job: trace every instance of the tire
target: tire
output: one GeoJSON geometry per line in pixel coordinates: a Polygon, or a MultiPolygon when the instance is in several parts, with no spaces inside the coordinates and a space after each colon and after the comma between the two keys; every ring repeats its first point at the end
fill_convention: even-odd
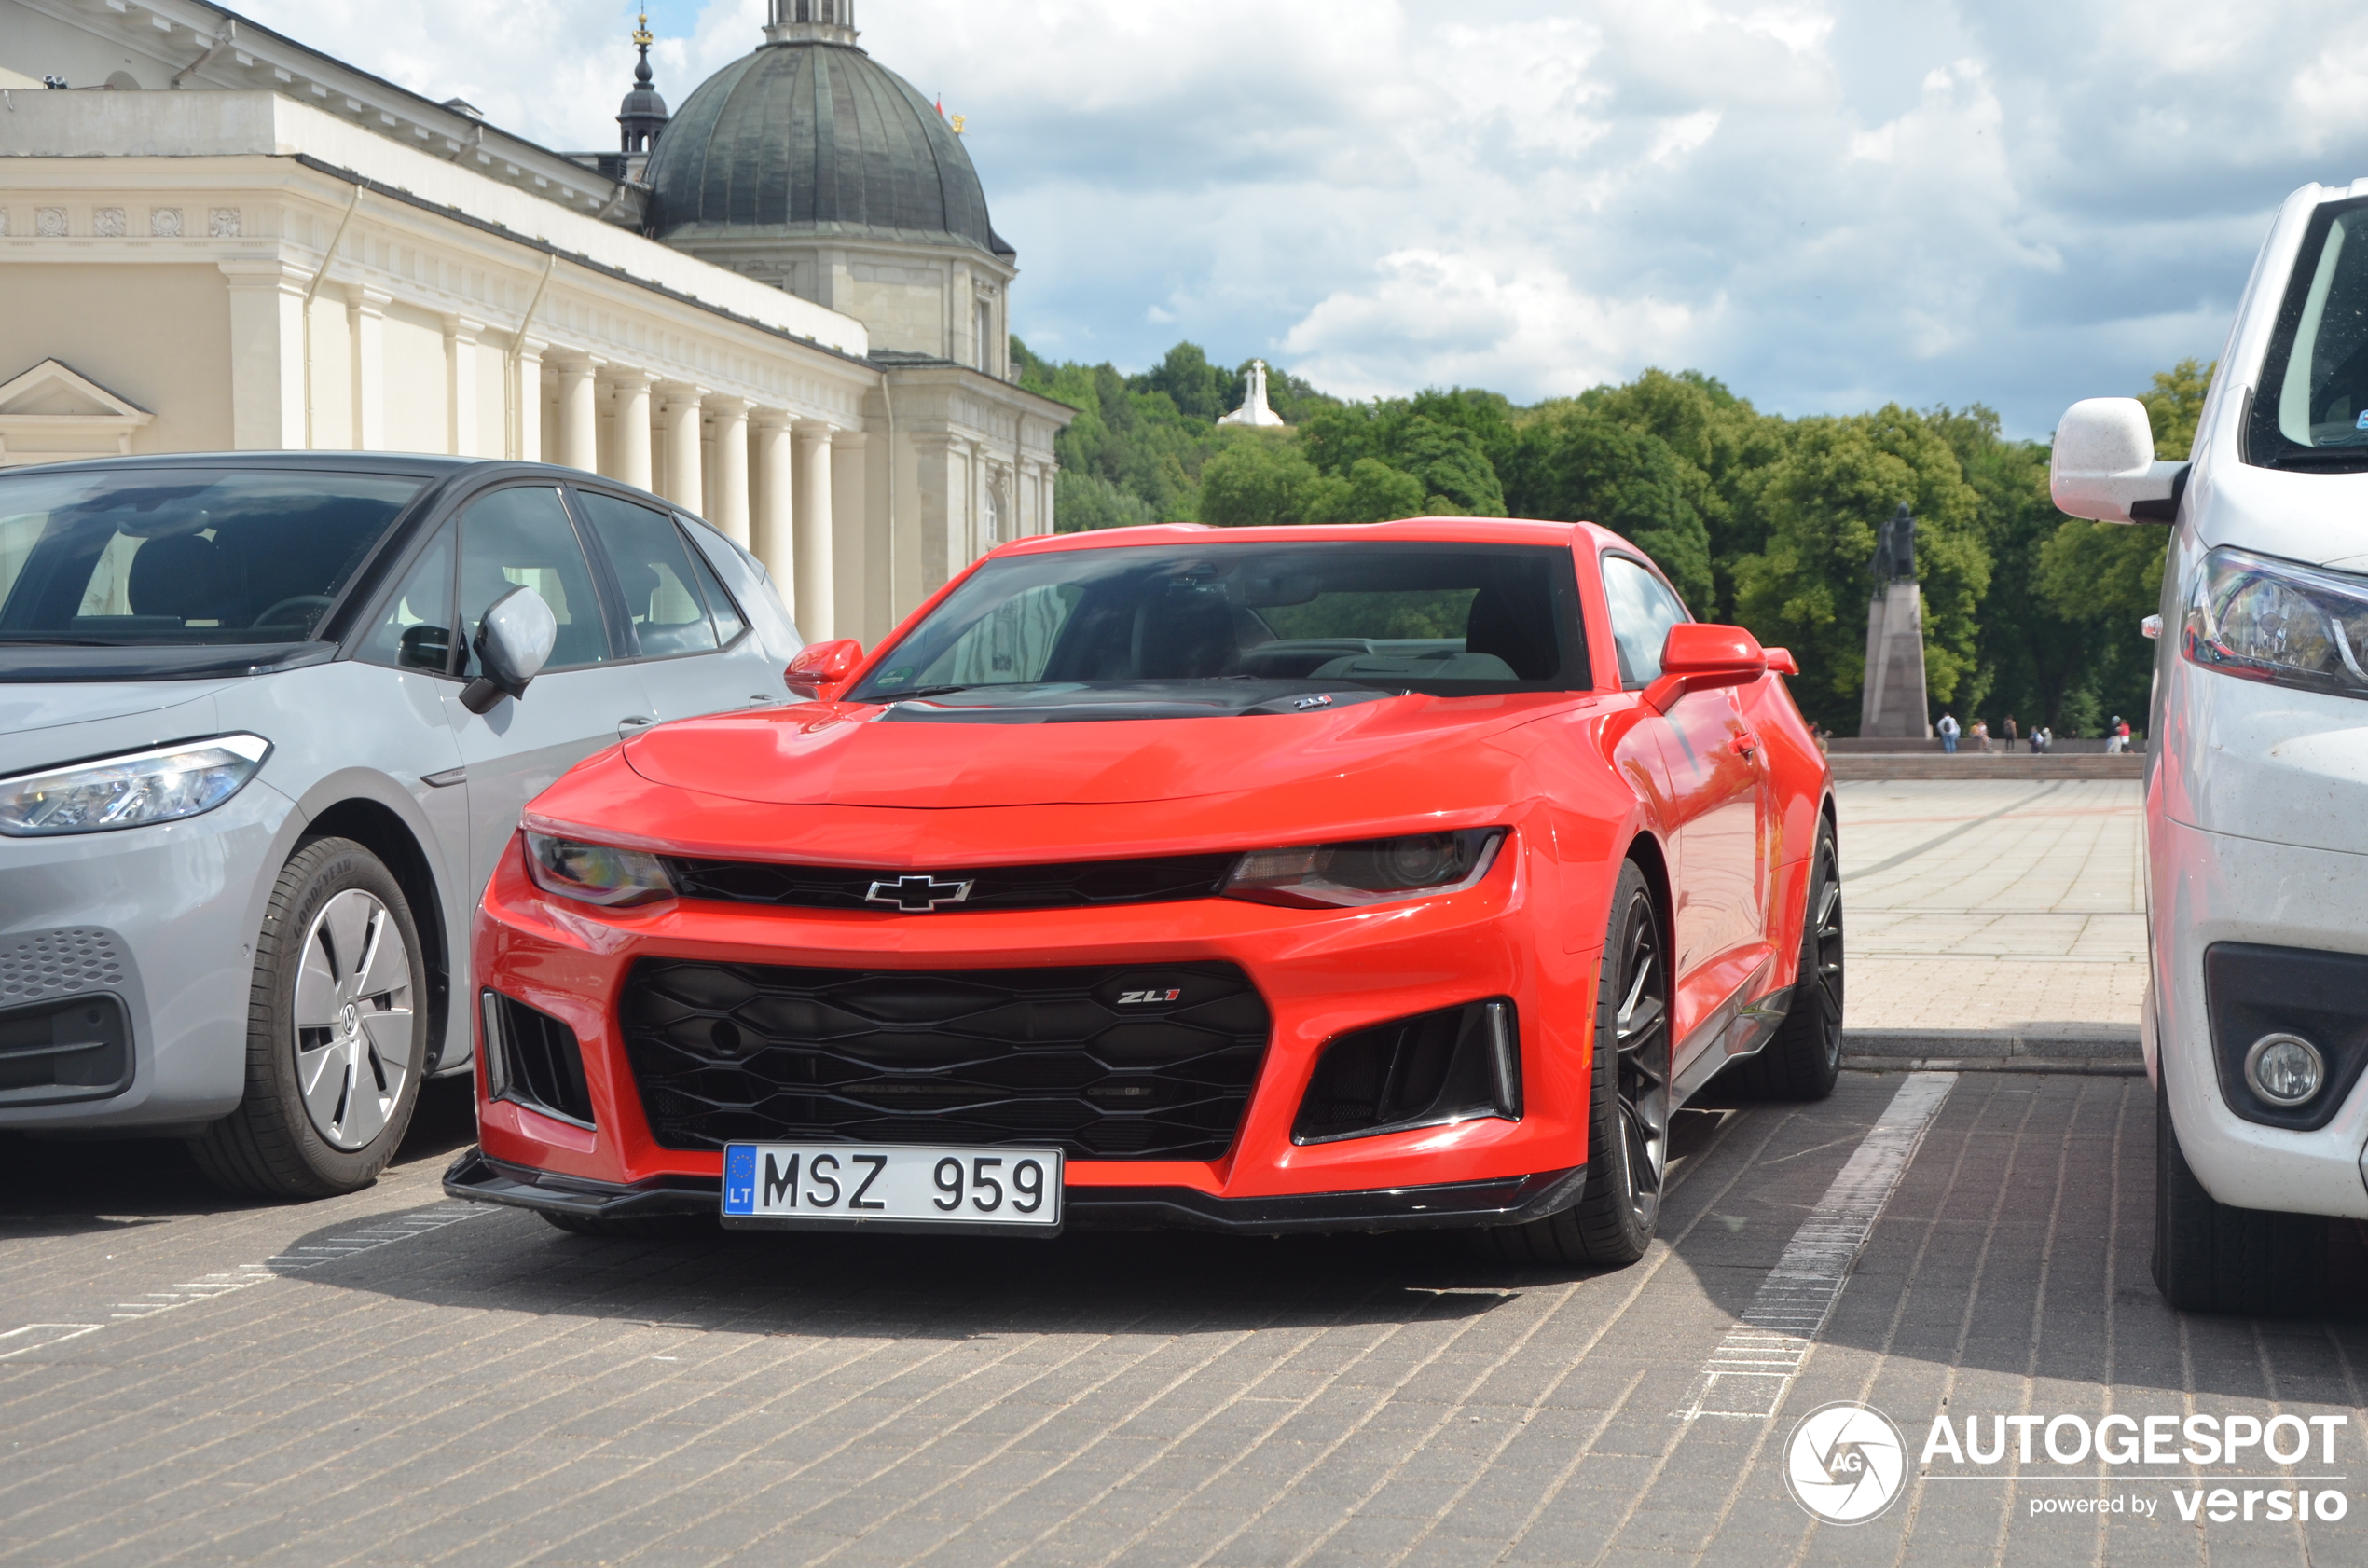
{"type": "Polygon", "coordinates": [[[2301,1314],[2319,1312],[2326,1297],[2329,1226],[2322,1217],[2243,1209],[2214,1201],[2189,1166],[2178,1143],[2165,1083],[2156,1093],[2156,1202],[2153,1272],[2158,1291],[2172,1308],[2186,1312],[2259,1316],[2301,1314]]]}
{"type": "Polygon", "coordinates": [[[188,1143],[206,1177],[232,1192],[273,1198],[318,1198],[355,1191],[372,1185],[399,1148],[416,1107],[428,1045],[427,970],[415,921],[398,883],[381,861],[354,841],[331,836],[302,845],[279,873],[257,941],[250,997],[244,1096],[237,1109],[188,1143]]]}
{"type": "Polygon", "coordinates": [[[1642,1258],[1656,1228],[1666,1168],[1671,1106],[1671,1039],[1668,1016],[1669,977],[1666,941],[1649,885],[1638,865],[1625,861],[1616,887],[1599,972],[1589,1114],[1589,1169],[1580,1203],[1558,1215],[1476,1233],[1482,1251],[1507,1261],[1559,1266],[1621,1266],[1642,1258]]]}
{"type": "Polygon", "coordinates": [[[718,1229],[712,1218],[693,1215],[671,1215],[610,1217],[539,1210],[540,1217],[552,1227],[573,1235],[608,1239],[677,1239],[718,1229]]]}
{"type": "Polygon", "coordinates": [[[1799,967],[1783,1022],[1762,1051],[1729,1068],[1725,1080],[1742,1093],[1767,1100],[1814,1101],[1829,1097],[1837,1084],[1841,1052],[1845,972],[1842,894],[1834,831],[1829,822],[1821,823],[1804,913],[1799,967]]]}

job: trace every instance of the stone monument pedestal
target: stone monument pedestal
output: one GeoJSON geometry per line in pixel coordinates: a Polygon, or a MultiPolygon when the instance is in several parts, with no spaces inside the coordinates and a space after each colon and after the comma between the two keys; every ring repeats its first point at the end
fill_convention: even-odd
{"type": "Polygon", "coordinates": [[[1860,734],[1862,737],[1930,737],[1931,734],[1921,621],[1921,595],[1918,582],[1893,580],[1885,584],[1870,603],[1860,734]]]}

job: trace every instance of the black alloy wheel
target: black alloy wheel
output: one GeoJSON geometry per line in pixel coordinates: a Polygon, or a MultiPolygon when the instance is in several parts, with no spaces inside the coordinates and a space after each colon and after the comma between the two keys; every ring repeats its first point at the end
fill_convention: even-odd
{"type": "Polygon", "coordinates": [[[1790,993],[1786,1016],[1772,1038],[1757,1054],[1736,1064],[1721,1081],[1755,1098],[1813,1102],[1830,1096],[1838,1080],[1843,1035],[1845,964],[1843,903],[1836,837],[1830,821],[1821,823],[1806,901],[1797,978],[1790,993]]]}
{"type": "Polygon", "coordinates": [[[1673,1094],[1667,944],[1656,900],[1641,869],[1631,860],[1621,866],[1599,970],[1589,1114],[1588,1171],[1583,1196],[1575,1207],[1545,1218],[1478,1232],[1483,1251],[1508,1261],[1564,1266],[1620,1266],[1636,1261],[1646,1250],[1658,1222],[1667,1169],[1673,1094]]]}

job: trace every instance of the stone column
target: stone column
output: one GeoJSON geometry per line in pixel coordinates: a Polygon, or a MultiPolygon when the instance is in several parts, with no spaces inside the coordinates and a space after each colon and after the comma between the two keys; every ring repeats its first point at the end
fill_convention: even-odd
{"type": "Polygon", "coordinates": [[[865,583],[875,553],[867,503],[868,434],[857,429],[833,432],[831,467],[833,578],[832,595],[833,624],[841,636],[854,636],[866,629],[864,609],[865,583]]]}
{"type": "Polygon", "coordinates": [[[530,337],[517,345],[514,365],[504,367],[503,377],[515,407],[515,425],[505,417],[505,434],[515,438],[515,450],[510,454],[519,461],[544,461],[545,439],[542,362],[548,344],[530,337]]]}
{"type": "Polygon", "coordinates": [[[650,406],[652,378],[641,371],[620,372],[614,377],[615,399],[613,470],[609,476],[648,489],[652,479],[652,449],[650,406]]]}
{"type": "Polygon", "coordinates": [[[799,633],[808,641],[827,640],[834,636],[834,587],[833,565],[833,431],[825,422],[801,420],[794,427],[796,447],[793,566],[795,598],[792,601],[799,633]]]}
{"type": "Polygon", "coordinates": [[[662,494],[694,515],[704,513],[702,476],[702,392],[695,387],[676,383],[660,387],[663,402],[661,414],[666,438],[666,483],[662,494]]]}
{"type": "Polygon", "coordinates": [[[794,604],[795,573],[792,548],[792,433],[787,414],[774,410],[758,410],[754,416],[756,454],[755,492],[750,549],[770,572],[784,604],[794,604]]]}
{"type": "Polygon", "coordinates": [[[714,493],[709,500],[708,520],[746,548],[750,543],[749,407],[742,400],[726,397],[710,397],[707,405],[714,415],[714,493]]]}
{"type": "Polygon", "coordinates": [[[230,386],[232,441],[238,449],[303,449],[307,444],[304,399],[304,291],[309,279],[275,259],[225,261],[218,264],[227,282],[230,322],[230,386]]]}
{"type": "Polygon", "coordinates": [[[555,461],[588,472],[599,472],[597,362],[585,355],[570,355],[558,360],[558,425],[555,461]]]}
{"type": "Polygon", "coordinates": [[[348,288],[349,314],[352,336],[351,360],[353,380],[351,405],[354,420],[353,448],[357,450],[386,450],[384,332],[385,311],[392,302],[392,296],[355,284],[348,288]]]}
{"type": "Polygon", "coordinates": [[[480,456],[477,356],[484,323],[448,313],[443,317],[446,366],[446,389],[447,420],[447,450],[455,456],[480,456]]]}

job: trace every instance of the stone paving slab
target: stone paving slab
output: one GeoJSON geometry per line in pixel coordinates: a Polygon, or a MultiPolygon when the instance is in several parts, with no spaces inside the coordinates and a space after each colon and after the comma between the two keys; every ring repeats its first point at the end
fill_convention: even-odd
{"type": "Polygon", "coordinates": [[[0,1148],[0,1272],[38,1294],[0,1293],[0,1335],[31,1313],[90,1317],[165,1278],[384,1231],[384,1244],[0,1360],[0,1564],[1082,1564],[2341,1562],[2368,1557],[2366,1325],[2179,1318],[2146,1282],[2155,1119],[2143,1079],[1987,1073],[1957,1077],[1879,1191],[1845,1176],[1908,1079],[1855,1072],[1822,1105],[1721,1105],[1682,1112],[1661,1239],[1630,1269],[1547,1271],[1481,1262],[1449,1236],[1290,1238],[1070,1234],[1052,1243],[691,1232],[674,1241],[594,1241],[432,1195],[452,1137],[426,1140],[380,1188],[328,1206],[214,1209],[160,1179],[162,1157],[76,1147],[0,1148]],[[2097,1463],[1919,1464],[1887,1512],[1852,1530],[1813,1522],[1783,1479],[1794,1422],[1834,1398],[1873,1403],[1921,1450],[1934,1417],[2220,1415],[2344,1418],[2336,1465],[2171,1465],[2143,1480],[2097,1463]],[[1733,1362],[1780,1260],[1829,1255],[1839,1190],[1875,1197],[1863,1245],[1813,1340],[1790,1359],[1774,1417],[1691,1417],[1705,1368],[1733,1362]],[[2182,1522],[2170,1499],[2236,1474],[2322,1474],[2356,1506],[2340,1520],[2182,1522]],[[2154,1499],[2155,1516],[2033,1514],[2037,1496],[2154,1499]],[[446,1210],[475,1217],[429,1230],[403,1220],[446,1210]]]}

